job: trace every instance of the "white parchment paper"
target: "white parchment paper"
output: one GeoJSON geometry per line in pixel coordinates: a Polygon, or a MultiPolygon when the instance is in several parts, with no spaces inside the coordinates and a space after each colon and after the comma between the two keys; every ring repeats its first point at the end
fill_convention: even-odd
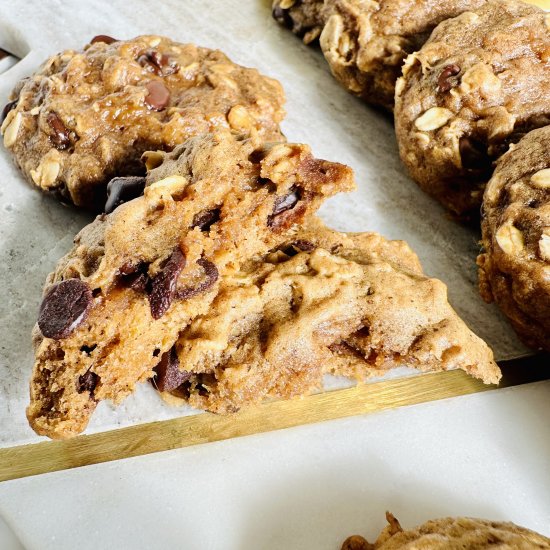
{"type": "MultiPolygon", "coordinates": [[[[355,168],[358,190],[352,194],[336,197],[324,205],[320,215],[334,228],[345,231],[377,231],[390,238],[406,239],[421,257],[426,272],[443,280],[448,285],[450,301],[472,329],[492,346],[498,359],[514,357],[526,352],[497,308],[484,304],[477,292],[476,260],[479,234],[450,220],[442,208],[419,190],[407,176],[398,158],[391,120],[345,92],[331,76],[320,52],[306,46],[272,20],[269,0],[166,0],[159,2],[140,0],[78,1],[0,0],[0,46],[23,59],[0,77],[0,103],[3,107],[16,80],[31,73],[49,54],[68,48],[79,49],[96,34],[106,34],[123,39],[146,33],[166,35],[176,40],[221,49],[235,62],[257,68],[281,81],[287,93],[287,118],[282,127],[289,141],[310,143],[316,156],[345,163],[355,168]]],[[[0,148],[0,279],[2,295],[0,302],[0,447],[40,440],[27,425],[25,410],[28,400],[28,384],[33,362],[30,334],[37,315],[44,280],[61,256],[69,250],[75,235],[92,217],[62,205],[32,189],[19,174],[4,149],[0,148]]],[[[145,385],[116,409],[107,403],[100,403],[87,432],[195,413],[186,409],[173,409],[164,404],[149,386],[145,385]]],[[[329,387],[339,387],[344,382],[332,380],[329,387]]],[[[405,368],[391,375],[409,374],[405,368]]]]}

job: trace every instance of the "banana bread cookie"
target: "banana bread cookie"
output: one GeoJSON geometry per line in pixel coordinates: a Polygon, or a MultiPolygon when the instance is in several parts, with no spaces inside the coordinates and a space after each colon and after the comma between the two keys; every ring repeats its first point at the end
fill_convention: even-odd
{"type": "Polygon", "coordinates": [[[415,550],[419,549],[472,550],[488,548],[498,548],[502,550],[519,550],[550,549],[550,539],[533,531],[516,525],[510,522],[500,522],[466,517],[454,518],[448,517],[429,521],[411,530],[404,530],[396,518],[387,511],[386,516],[388,525],[381,533],[375,543],[369,543],[362,537],[357,535],[350,537],[343,543],[342,550],[415,550]]]}
{"type": "Polygon", "coordinates": [[[272,14],[276,21],[282,25],[288,28],[294,33],[302,38],[305,44],[313,43],[320,35],[323,25],[324,20],[323,15],[323,0],[273,0],[272,7],[272,14]]]}
{"type": "Polygon", "coordinates": [[[482,221],[483,244],[484,252],[478,257],[480,289],[483,298],[489,302],[494,300],[509,318],[519,334],[528,345],[550,351],[550,126],[529,133],[500,158],[493,176],[487,186],[484,198],[484,215],[482,221]]]}
{"type": "Polygon", "coordinates": [[[205,313],[218,291],[221,278],[238,269],[240,263],[258,254],[263,254],[290,238],[299,224],[319,207],[324,198],[353,188],[352,171],[348,167],[314,158],[306,145],[280,144],[264,147],[250,139],[239,140],[226,130],[193,138],[170,153],[155,153],[146,159],[149,164],[161,164],[149,172],[143,196],[120,205],[109,215],[103,214],[77,235],[73,249],[62,259],[47,281],[35,331],[35,363],[31,381],[31,402],[26,412],[32,428],[39,434],[55,438],[73,437],[85,428],[98,401],[108,398],[117,403],[133,391],[136,384],[149,379],[164,353],[171,349],[179,335],[195,316],[205,313]]]}
{"type": "Polygon", "coordinates": [[[2,127],[4,143],[27,179],[42,190],[53,193],[62,200],[99,212],[105,203],[106,183],[115,176],[145,175],[140,158],[145,150],[170,150],[190,137],[224,127],[248,134],[258,134],[261,139],[281,141],[279,125],[284,116],[284,93],[280,84],[254,70],[235,65],[222,52],[187,44],[180,44],[159,36],[141,36],[125,42],[100,35],[81,51],[65,51],[49,58],[36,73],[18,85],[5,109],[2,127]]]}
{"type": "Polygon", "coordinates": [[[165,356],[154,382],[161,391],[170,392],[195,407],[225,414],[267,398],[288,398],[306,394],[322,387],[323,375],[327,373],[363,379],[397,366],[410,366],[426,372],[460,368],[488,383],[498,383],[500,372],[487,345],[470,331],[447,302],[446,287],[440,281],[423,276],[416,255],[402,241],[388,241],[376,234],[344,234],[329,230],[318,225],[298,233],[292,240],[263,258],[243,264],[242,269],[220,280],[220,289],[206,313],[200,315],[182,331],[173,350],[165,356]]]}
{"type": "Polygon", "coordinates": [[[382,0],[366,2],[362,0],[324,0],[324,13],[325,25],[320,38],[320,45],[333,74],[343,85],[346,89],[370,103],[379,105],[389,110],[393,110],[396,79],[400,76],[403,62],[407,55],[420,49],[429,36],[434,27],[442,21],[456,16],[465,11],[477,8],[484,4],[486,0],[423,0],[412,2],[408,0],[382,0]]]}
{"type": "Polygon", "coordinates": [[[550,34],[547,14],[540,8],[515,0],[489,1],[481,7],[440,23],[420,51],[410,55],[404,64],[403,73],[396,86],[395,123],[401,158],[412,176],[424,191],[432,195],[455,214],[478,217],[484,187],[492,173],[494,161],[527,132],[550,123],[550,34]]]}

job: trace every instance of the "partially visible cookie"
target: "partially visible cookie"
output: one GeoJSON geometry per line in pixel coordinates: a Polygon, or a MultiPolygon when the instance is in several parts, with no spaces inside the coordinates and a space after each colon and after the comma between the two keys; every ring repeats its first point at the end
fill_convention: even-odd
{"type": "Polygon", "coordinates": [[[345,234],[335,232],[316,224],[266,256],[243,264],[242,268],[221,280],[219,292],[206,313],[200,315],[182,331],[170,356],[172,368],[164,368],[154,381],[159,388],[185,400],[195,407],[221,413],[227,413],[268,398],[288,398],[306,394],[322,387],[323,374],[329,373],[356,378],[360,380],[398,366],[409,366],[424,371],[437,371],[460,368],[488,383],[497,383],[500,372],[487,345],[470,331],[447,302],[446,288],[440,281],[422,276],[416,256],[405,243],[388,241],[376,234],[345,234]]]}
{"type": "Polygon", "coordinates": [[[314,42],[319,36],[322,30],[324,22],[323,11],[323,0],[273,0],[272,7],[272,13],[275,20],[303,39],[304,43],[308,44],[314,42]]]}
{"type": "Polygon", "coordinates": [[[351,536],[342,544],[342,550],[418,550],[422,549],[461,550],[474,550],[488,548],[498,548],[502,550],[525,550],[550,549],[550,539],[533,531],[516,525],[510,522],[500,522],[481,519],[463,517],[455,518],[448,517],[429,521],[415,528],[405,531],[391,513],[387,512],[386,517],[389,525],[384,529],[374,544],[368,543],[362,536],[351,536]]]}
{"type": "Polygon", "coordinates": [[[516,0],[489,1],[479,9],[439,23],[422,49],[407,58],[396,88],[395,125],[401,158],[412,176],[423,190],[435,197],[447,208],[458,215],[478,216],[484,188],[493,170],[492,163],[527,132],[550,123],[550,34],[547,14],[541,9],[516,0]]]}
{"type": "Polygon", "coordinates": [[[480,290],[483,298],[489,302],[494,300],[510,319],[514,327],[528,345],[550,351],[550,126],[529,133],[500,158],[493,176],[487,186],[484,198],[484,215],[482,221],[483,243],[484,252],[478,256],[480,290]]]}
{"type": "Polygon", "coordinates": [[[420,49],[435,26],[445,19],[454,17],[465,11],[477,8],[484,4],[486,0],[425,0],[412,2],[408,0],[382,0],[365,2],[364,0],[325,0],[325,25],[320,38],[321,47],[333,74],[343,85],[346,89],[370,103],[380,105],[389,110],[393,110],[396,79],[400,76],[403,62],[407,55],[420,49]]]}
{"type": "Polygon", "coordinates": [[[146,150],[170,150],[190,137],[219,128],[230,128],[240,133],[257,135],[265,141],[281,141],[279,125],[284,116],[284,91],[276,80],[263,76],[256,70],[242,67],[232,62],[220,51],[174,42],[161,36],[141,36],[131,40],[119,41],[103,36],[95,39],[81,51],[68,50],[49,58],[35,74],[21,82],[12,94],[2,126],[4,143],[28,180],[41,189],[54,194],[63,200],[99,212],[104,207],[107,181],[116,176],[145,175],[140,156],[146,150]]]}
{"type": "Polygon", "coordinates": [[[77,235],[73,249],[62,259],[47,281],[35,332],[35,363],[30,386],[32,400],[26,412],[32,428],[39,434],[55,438],[71,437],[84,430],[99,400],[108,399],[118,403],[133,391],[137,383],[147,380],[191,320],[207,310],[218,291],[221,280],[254,255],[263,254],[292,237],[297,227],[319,207],[324,198],[353,187],[352,171],[348,167],[314,158],[306,145],[279,143],[268,148],[252,140],[236,139],[229,130],[192,138],[169,154],[156,154],[147,161],[161,164],[149,173],[144,195],[119,206],[110,215],[101,215],[77,235]]]}

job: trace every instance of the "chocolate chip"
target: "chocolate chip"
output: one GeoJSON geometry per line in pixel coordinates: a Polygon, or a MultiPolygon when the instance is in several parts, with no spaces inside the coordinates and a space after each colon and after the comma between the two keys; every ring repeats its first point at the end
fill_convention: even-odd
{"type": "Polygon", "coordinates": [[[91,289],[88,284],[80,279],[73,278],[59,282],[51,287],[43,299],[39,312],[38,325],[44,337],[55,339],[62,339],[68,337],[85,319],[93,301],[91,289]]]}
{"type": "Polygon", "coordinates": [[[192,297],[209,290],[217,280],[219,276],[219,271],[213,263],[201,257],[197,262],[204,269],[206,277],[205,280],[195,287],[188,287],[177,291],[175,295],[175,299],[182,300],[189,299],[192,297]]]}
{"type": "Polygon", "coordinates": [[[136,291],[142,293],[150,291],[151,281],[148,275],[148,265],[142,262],[136,265],[125,264],[119,269],[120,279],[123,285],[136,291]]]}
{"type": "Polygon", "coordinates": [[[71,142],[70,137],[70,131],[66,127],[63,122],[58,115],[54,112],[50,112],[47,116],[46,120],[52,129],[54,133],[49,136],[49,138],[52,143],[57,149],[62,150],[68,148],[71,142]]]}
{"type": "Polygon", "coordinates": [[[7,116],[10,111],[14,109],[17,104],[17,100],[16,100],[8,103],[7,103],[3,109],[0,120],[0,124],[3,123],[7,116]]]}
{"type": "Polygon", "coordinates": [[[445,67],[442,71],[438,79],[438,91],[443,93],[448,91],[457,84],[451,81],[450,78],[459,74],[461,70],[459,66],[455,64],[450,64],[445,67]]]}
{"type": "Polygon", "coordinates": [[[301,239],[299,239],[290,243],[287,247],[282,250],[286,255],[292,257],[296,255],[300,251],[304,251],[309,252],[315,249],[317,247],[309,241],[301,239]]]}
{"type": "Polygon", "coordinates": [[[95,373],[89,370],[81,376],[79,376],[77,384],[77,393],[89,392],[92,396],[96,386],[99,380],[99,376],[95,373]]]}
{"type": "Polygon", "coordinates": [[[138,176],[128,176],[126,177],[117,177],[112,179],[107,186],[107,199],[104,210],[108,214],[115,210],[120,205],[141,195],[145,187],[146,178],[138,176]]]}
{"type": "Polygon", "coordinates": [[[194,216],[191,228],[199,227],[203,231],[208,231],[213,224],[220,220],[220,209],[216,208],[217,209],[207,210],[200,212],[194,216]]]}
{"type": "Polygon", "coordinates": [[[311,242],[306,240],[300,239],[298,239],[292,243],[292,246],[302,251],[306,251],[308,252],[313,250],[317,247],[311,242]]]}
{"type": "Polygon", "coordinates": [[[466,136],[462,136],[459,141],[459,150],[463,167],[468,170],[485,171],[491,168],[492,161],[488,154],[486,144],[474,138],[466,136]]]}
{"type": "Polygon", "coordinates": [[[94,36],[90,42],[90,44],[99,43],[112,44],[110,43],[116,42],[119,40],[107,35],[96,35],[98,36],[94,36]]]}
{"type": "Polygon", "coordinates": [[[163,354],[159,363],[154,369],[155,373],[153,381],[158,390],[162,392],[174,390],[189,379],[192,375],[191,372],[179,370],[179,358],[178,358],[175,346],[170,349],[171,350],[163,354]]]}
{"type": "Polygon", "coordinates": [[[282,196],[275,199],[274,206],[272,213],[268,218],[268,226],[273,226],[275,222],[276,217],[285,212],[295,207],[300,199],[300,190],[296,187],[292,187],[287,195],[282,196]]]}
{"type": "Polygon", "coordinates": [[[151,109],[157,111],[161,111],[165,109],[169,102],[170,98],[170,92],[162,82],[157,80],[154,80],[147,83],[146,86],[148,94],[145,98],[146,105],[151,109]]]}
{"type": "Polygon", "coordinates": [[[142,67],[146,68],[157,75],[165,77],[176,73],[179,69],[178,64],[166,54],[162,54],[155,50],[147,50],[137,57],[137,61],[142,67]]]}
{"type": "Polygon", "coordinates": [[[176,289],[177,280],[186,262],[185,256],[182,252],[179,247],[176,247],[165,264],[162,270],[151,282],[151,291],[149,294],[149,298],[151,313],[154,319],[160,319],[171,305],[176,289]]]}

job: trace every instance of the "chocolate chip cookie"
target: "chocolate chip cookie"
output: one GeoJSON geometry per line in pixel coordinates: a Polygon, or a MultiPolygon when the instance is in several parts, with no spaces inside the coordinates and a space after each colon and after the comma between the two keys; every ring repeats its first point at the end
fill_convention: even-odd
{"type": "Polygon", "coordinates": [[[342,550],[378,550],[419,549],[423,548],[453,550],[471,550],[496,547],[505,550],[523,550],[546,549],[550,548],[550,539],[533,531],[516,525],[510,522],[500,522],[466,517],[452,518],[448,517],[429,521],[413,529],[404,530],[396,518],[387,511],[386,516],[388,525],[382,532],[374,544],[370,544],[362,536],[351,536],[343,543],[342,550]]]}
{"type": "Polygon", "coordinates": [[[395,123],[401,158],[420,187],[457,215],[478,216],[484,187],[492,173],[494,160],[506,151],[510,143],[516,143],[526,132],[550,123],[550,34],[547,15],[542,9],[514,0],[490,1],[476,11],[469,11],[439,24],[420,51],[409,55],[403,67],[403,77],[399,79],[396,88],[395,123]]]}
{"type": "Polygon", "coordinates": [[[408,0],[382,0],[366,2],[359,0],[325,0],[323,16],[326,22],[320,38],[320,45],[333,74],[346,89],[370,103],[379,105],[389,110],[393,110],[396,79],[401,75],[401,67],[406,56],[411,53],[420,49],[436,25],[448,18],[454,17],[465,11],[477,8],[484,4],[486,0],[425,0],[412,2],[408,0]]]}
{"type": "Polygon", "coordinates": [[[542,347],[550,352],[550,126],[529,133],[500,158],[493,176],[487,186],[484,198],[484,216],[482,220],[483,242],[484,251],[478,258],[480,285],[481,294],[486,301],[495,301],[510,319],[514,327],[527,344],[533,347],[542,347]]]}
{"type": "Polygon", "coordinates": [[[324,198],[353,188],[352,171],[348,167],[314,158],[306,145],[281,143],[267,146],[254,139],[238,139],[228,130],[192,138],[169,153],[155,153],[146,157],[150,169],[142,196],[120,205],[110,214],[103,214],[77,235],[73,249],[62,259],[47,281],[35,333],[35,364],[31,381],[31,402],[27,410],[28,421],[38,434],[59,438],[74,436],[85,428],[99,400],[109,399],[117,403],[133,391],[137,383],[147,380],[192,319],[207,312],[219,289],[220,280],[239,269],[240,263],[258,254],[263,254],[292,237],[298,226],[319,207],[324,198]]]}
{"type": "Polygon", "coordinates": [[[272,14],[276,21],[288,28],[294,33],[302,38],[305,44],[313,43],[319,37],[324,23],[323,10],[323,0],[273,0],[272,7],[272,14]]]}
{"type": "Polygon", "coordinates": [[[105,203],[106,183],[115,176],[143,176],[145,171],[139,159],[145,150],[170,150],[190,137],[219,128],[229,128],[248,135],[255,134],[265,141],[280,141],[279,124],[284,116],[284,94],[280,84],[255,70],[242,67],[230,61],[222,52],[175,42],[161,36],[141,36],[125,42],[100,35],[81,51],[65,51],[48,59],[36,73],[18,85],[4,111],[2,129],[4,143],[28,180],[41,189],[54,194],[66,202],[100,212],[105,203]]]}
{"type": "Polygon", "coordinates": [[[154,381],[158,388],[188,402],[195,407],[225,414],[267,398],[288,398],[306,394],[322,386],[323,375],[328,373],[353,377],[361,380],[397,366],[410,366],[426,372],[460,368],[488,383],[497,383],[500,372],[487,345],[467,329],[448,303],[445,284],[423,276],[416,256],[405,243],[388,241],[375,234],[346,235],[317,226],[299,233],[284,245],[263,258],[243,264],[240,270],[225,277],[220,283],[220,289],[206,313],[201,314],[183,330],[154,381]]]}

